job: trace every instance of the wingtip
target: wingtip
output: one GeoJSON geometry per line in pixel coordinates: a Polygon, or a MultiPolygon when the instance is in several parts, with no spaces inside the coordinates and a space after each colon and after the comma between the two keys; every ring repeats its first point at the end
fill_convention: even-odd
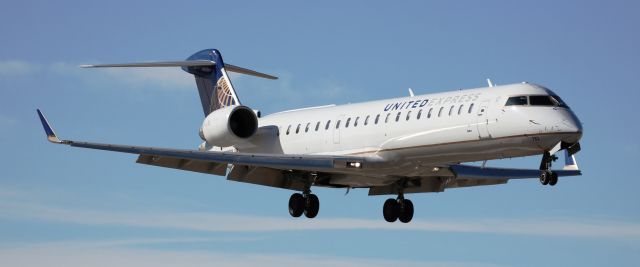
{"type": "Polygon", "coordinates": [[[54,131],[48,122],[43,114],[40,109],[37,109],[37,113],[47,136],[48,141],[52,142],[53,143],[63,143],[56,135],[54,131]]]}
{"type": "Polygon", "coordinates": [[[580,171],[579,167],[578,166],[576,158],[575,160],[575,155],[570,155],[568,151],[566,149],[565,151],[565,166],[562,168],[565,170],[571,170],[580,171]]]}

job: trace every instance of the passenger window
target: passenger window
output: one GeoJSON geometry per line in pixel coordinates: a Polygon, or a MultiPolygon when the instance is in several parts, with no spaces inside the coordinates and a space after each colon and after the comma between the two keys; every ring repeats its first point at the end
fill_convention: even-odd
{"type": "Polygon", "coordinates": [[[406,117],[407,122],[410,118],[411,111],[408,111],[406,117]]]}
{"type": "Polygon", "coordinates": [[[365,119],[364,125],[366,125],[364,126],[368,125],[368,121],[370,116],[368,114],[365,119]]]}
{"type": "Polygon", "coordinates": [[[442,111],[443,111],[443,107],[442,106],[439,110],[438,115],[438,117],[441,117],[442,111]]]}
{"type": "Polygon", "coordinates": [[[354,127],[357,127],[358,123],[359,117],[356,117],[355,121],[354,122],[354,127]]]}
{"type": "Polygon", "coordinates": [[[508,98],[506,103],[505,106],[520,105],[527,105],[527,97],[525,96],[513,96],[515,97],[510,97],[508,98]]]}
{"type": "Polygon", "coordinates": [[[401,115],[401,112],[398,112],[396,117],[395,121],[398,122],[401,115]]]}
{"type": "Polygon", "coordinates": [[[469,106],[468,113],[470,114],[471,113],[474,106],[474,103],[471,103],[470,108],[469,106]]]}
{"type": "Polygon", "coordinates": [[[377,114],[374,122],[376,124],[378,124],[379,119],[380,115],[381,114],[377,114]]]}
{"type": "Polygon", "coordinates": [[[336,127],[334,128],[338,129],[340,126],[341,120],[338,120],[336,124],[336,127]]]}
{"type": "Polygon", "coordinates": [[[448,113],[449,116],[453,115],[452,114],[452,112],[454,108],[453,104],[450,108],[449,112],[448,113]]]}
{"type": "Polygon", "coordinates": [[[386,116],[385,121],[385,123],[388,123],[390,115],[390,114],[389,112],[386,116]]]}
{"type": "Polygon", "coordinates": [[[315,131],[318,131],[319,130],[320,122],[321,121],[318,121],[315,127],[315,131]]]}
{"type": "Polygon", "coordinates": [[[286,133],[286,135],[289,135],[291,127],[291,126],[290,124],[287,128],[286,133]]]}
{"type": "Polygon", "coordinates": [[[458,111],[458,115],[460,115],[464,105],[460,105],[458,111]]]}
{"type": "Polygon", "coordinates": [[[420,109],[417,115],[417,116],[418,121],[421,117],[422,109],[420,109]]]}
{"type": "Polygon", "coordinates": [[[433,108],[430,108],[427,115],[427,118],[431,118],[431,116],[433,108]]]}
{"type": "Polygon", "coordinates": [[[307,123],[305,128],[305,132],[308,132],[310,125],[310,123],[307,123]]]}
{"type": "Polygon", "coordinates": [[[348,128],[351,120],[351,118],[348,118],[345,125],[345,128],[348,128]]]}
{"type": "Polygon", "coordinates": [[[301,126],[301,124],[298,124],[296,130],[296,134],[298,134],[301,126]]]}
{"type": "Polygon", "coordinates": [[[331,120],[328,120],[325,127],[325,130],[328,130],[330,126],[331,120]]]}
{"type": "Polygon", "coordinates": [[[529,101],[531,106],[554,106],[554,103],[550,97],[546,95],[542,96],[529,96],[529,101]]]}

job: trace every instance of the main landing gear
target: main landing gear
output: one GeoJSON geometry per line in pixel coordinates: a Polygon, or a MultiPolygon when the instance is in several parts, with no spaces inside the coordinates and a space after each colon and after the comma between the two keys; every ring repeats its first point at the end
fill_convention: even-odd
{"type": "Polygon", "coordinates": [[[557,173],[550,170],[553,161],[557,160],[557,157],[554,155],[550,155],[550,153],[548,152],[544,152],[540,167],[541,173],[539,178],[542,185],[548,185],[552,186],[556,185],[558,181],[558,177],[557,173]]]}
{"type": "Polygon", "coordinates": [[[289,200],[289,212],[292,217],[300,217],[303,213],[308,218],[312,218],[316,217],[319,211],[319,201],[318,197],[309,190],[305,190],[302,194],[300,193],[296,193],[292,194],[289,200]]]}
{"type": "Polygon", "coordinates": [[[407,223],[412,220],[414,211],[414,207],[411,201],[407,199],[406,200],[401,192],[396,199],[390,198],[385,201],[383,208],[383,213],[384,219],[388,222],[393,222],[399,220],[403,223],[407,223]]]}

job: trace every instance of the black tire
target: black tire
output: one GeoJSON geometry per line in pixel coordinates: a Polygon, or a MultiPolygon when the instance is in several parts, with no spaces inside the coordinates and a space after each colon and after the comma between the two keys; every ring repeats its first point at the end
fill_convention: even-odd
{"type": "Polygon", "coordinates": [[[383,213],[384,219],[388,222],[393,222],[397,220],[398,219],[399,209],[399,205],[396,199],[395,199],[390,198],[385,201],[383,208],[383,213]]]}
{"type": "Polygon", "coordinates": [[[302,194],[298,193],[295,193],[291,195],[289,202],[289,212],[292,217],[300,217],[303,213],[305,209],[305,200],[302,194]]]}
{"type": "Polygon", "coordinates": [[[308,218],[315,218],[317,215],[319,211],[320,205],[319,200],[317,196],[313,194],[309,194],[306,200],[306,205],[304,211],[305,216],[308,218]]]}
{"type": "Polygon", "coordinates": [[[542,185],[546,185],[549,184],[549,177],[550,175],[548,171],[543,171],[540,175],[540,181],[542,185]]]}
{"type": "Polygon", "coordinates": [[[549,185],[552,186],[556,185],[558,181],[558,176],[556,172],[551,172],[551,174],[549,178],[549,185]]]}
{"type": "Polygon", "coordinates": [[[411,221],[413,217],[414,211],[414,207],[411,201],[407,199],[403,200],[402,208],[400,208],[400,212],[398,217],[401,222],[403,223],[407,223],[411,221]]]}

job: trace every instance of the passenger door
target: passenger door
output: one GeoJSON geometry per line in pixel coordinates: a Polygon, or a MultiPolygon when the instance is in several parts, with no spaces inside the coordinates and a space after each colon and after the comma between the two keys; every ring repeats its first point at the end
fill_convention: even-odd
{"type": "Polygon", "coordinates": [[[480,139],[490,138],[490,134],[488,130],[488,122],[489,124],[488,112],[489,102],[490,101],[486,100],[481,103],[477,112],[477,119],[476,121],[479,138],[480,139]]]}

